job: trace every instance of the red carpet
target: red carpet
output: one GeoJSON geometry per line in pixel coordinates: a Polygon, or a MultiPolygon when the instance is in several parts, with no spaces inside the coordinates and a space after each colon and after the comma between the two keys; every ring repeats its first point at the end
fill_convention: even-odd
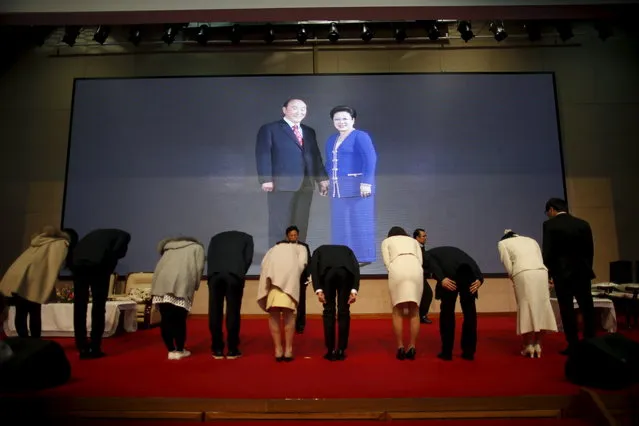
{"type": "Polygon", "coordinates": [[[519,338],[515,334],[515,317],[479,317],[479,343],[475,361],[469,362],[456,356],[451,363],[436,358],[440,345],[437,320],[431,325],[422,325],[416,361],[399,361],[394,358],[395,350],[390,319],[352,319],[348,359],[343,362],[330,362],[323,359],[323,333],[321,319],[309,319],[305,334],[295,336],[295,360],[290,363],[275,363],[266,319],[246,319],[242,321],[241,349],[245,356],[236,360],[215,360],[210,356],[208,323],[205,318],[189,319],[187,346],[193,353],[193,357],[179,361],[169,361],[157,328],[105,339],[103,349],[109,356],[98,360],[80,361],[73,347],[73,339],[58,339],[68,351],[74,378],[66,385],[45,393],[59,396],[107,397],[248,398],[379,398],[503,396],[575,394],[579,389],[565,380],[563,371],[565,358],[557,353],[564,347],[563,335],[558,333],[546,337],[542,359],[527,359],[519,355],[519,338]]]}

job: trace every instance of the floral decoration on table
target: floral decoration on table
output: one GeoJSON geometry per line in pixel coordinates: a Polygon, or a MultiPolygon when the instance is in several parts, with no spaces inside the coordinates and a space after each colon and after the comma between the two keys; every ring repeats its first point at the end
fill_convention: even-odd
{"type": "Polygon", "coordinates": [[[151,301],[152,298],[150,286],[145,288],[134,288],[130,290],[128,297],[133,301],[137,303],[145,303],[151,301]]]}
{"type": "Polygon", "coordinates": [[[61,303],[73,303],[74,299],[74,291],[73,287],[69,286],[63,286],[65,287],[56,288],[56,297],[58,302],[61,303]]]}

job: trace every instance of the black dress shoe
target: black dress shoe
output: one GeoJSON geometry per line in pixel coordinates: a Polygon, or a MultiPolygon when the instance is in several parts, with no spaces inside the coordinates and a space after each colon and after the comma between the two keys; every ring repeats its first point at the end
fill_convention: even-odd
{"type": "Polygon", "coordinates": [[[336,361],[342,361],[346,359],[346,356],[345,351],[340,349],[335,352],[334,356],[336,361]]]}
{"type": "Polygon", "coordinates": [[[441,352],[443,353],[440,353],[436,356],[439,358],[446,361],[452,361],[452,354],[448,354],[441,352]]]}
{"type": "Polygon", "coordinates": [[[283,359],[284,362],[292,362],[294,359],[294,357],[292,356],[284,356],[283,359]]]}
{"type": "Polygon", "coordinates": [[[406,353],[406,359],[411,360],[415,360],[416,354],[416,349],[413,347],[411,347],[406,353]]]}
{"type": "Polygon", "coordinates": [[[280,356],[278,357],[276,356],[275,358],[276,362],[283,362],[284,360],[284,356],[280,356]]]}
{"type": "Polygon", "coordinates": [[[330,350],[322,357],[325,359],[330,361],[334,361],[336,359],[335,355],[335,351],[334,350],[330,350]]]}
{"type": "Polygon", "coordinates": [[[299,334],[303,334],[305,329],[305,326],[296,326],[296,333],[299,334]]]}
{"type": "Polygon", "coordinates": [[[569,345],[568,347],[558,353],[562,354],[560,355],[568,356],[570,354],[571,348],[569,345]]]}
{"type": "Polygon", "coordinates": [[[224,358],[224,354],[222,350],[216,350],[212,352],[212,357],[217,360],[225,359],[224,358]]]}
{"type": "Polygon", "coordinates": [[[461,358],[469,361],[473,361],[474,359],[474,354],[462,353],[461,358]]]}
{"type": "Polygon", "coordinates": [[[99,349],[92,349],[88,350],[84,350],[80,352],[80,359],[98,359],[104,357],[106,354],[99,349]]]}
{"type": "Polygon", "coordinates": [[[242,355],[242,353],[238,350],[229,350],[226,356],[227,359],[236,359],[241,357],[242,355]]]}
{"type": "Polygon", "coordinates": [[[404,348],[400,348],[397,350],[396,357],[399,360],[405,360],[406,356],[406,352],[405,352],[404,348]]]}
{"type": "Polygon", "coordinates": [[[432,320],[430,320],[427,316],[424,316],[420,317],[420,323],[425,324],[432,324],[432,320]]]}

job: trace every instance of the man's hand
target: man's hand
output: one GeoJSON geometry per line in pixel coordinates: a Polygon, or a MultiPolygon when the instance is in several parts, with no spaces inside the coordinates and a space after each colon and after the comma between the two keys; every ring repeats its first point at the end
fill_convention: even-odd
{"type": "Polygon", "coordinates": [[[361,183],[363,184],[360,184],[360,196],[364,198],[368,197],[372,195],[372,186],[373,185],[361,183]]]}
{"type": "Polygon", "coordinates": [[[319,183],[319,192],[321,196],[327,196],[328,194],[329,181],[323,181],[319,183]]]}
{"type": "Polygon", "coordinates": [[[317,292],[318,301],[322,304],[326,304],[325,296],[323,292],[321,290],[317,292]]]}
{"type": "Polygon", "coordinates": [[[483,284],[478,280],[476,280],[471,284],[470,289],[471,294],[475,294],[478,291],[479,287],[483,284]]]}
{"type": "Polygon", "coordinates": [[[262,190],[265,192],[271,192],[274,190],[274,186],[273,182],[266,182],[262,184],[262,190]]]}
{"type": "Polygon", "coordinates": [[[348,300],[348,304],[352,304],[356,302],[357,296],[357,294],[355,293],[350,293],[349,299],[348,300]]]}
{"type": "Polygon", "coordinates": [[[446,279],[442,280],[442,286],[446,289],[450,291],[455,291],[457,290],[455,282],[449,278],[444,278],[446,279]]]}

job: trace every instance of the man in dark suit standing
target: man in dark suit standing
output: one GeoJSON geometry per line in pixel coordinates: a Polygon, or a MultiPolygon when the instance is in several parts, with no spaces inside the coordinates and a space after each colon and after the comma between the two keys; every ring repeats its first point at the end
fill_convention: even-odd
{"type": "Polygon", "coordinates": [[[484,280],[482,272],[476,262],[467,253],[456,247],[445,246],[431,249],[426,252],[427,259],[424,263],[427,270],[437,281],[435,292],[435,298],[441,300],[440,313],[440,334],[443,348],[437,357],[447,361],[452,360],[452,352],[454,343],[455,327],[455,307],[458,294],[463,315],[462,334],[461,338],[462,358],[473,361],[477,343],[477,318],[475,300],[478,296],[478,290],[484,280]]]}
{"type": "Polygon", "coordinates": [[[345,350],[347,349],[350,325],[350,304],[355,302],[358,294],[360,277],[359,264],[354,252],[348,246],[338,245],[322,245],[315,250],[311,259],[311,270],[313,286],[319,301],[324,305],[323,314],[324,337],[327,351],[323,358],[331,361],[336,360],[345,360],[345,350]],[[337,301],[338,335],[337,350],[335,344],[335,323],[336,299],[337,301]]]}
{"type": "Polygon", "coordinates": [[[413,233],[413,237],[420,245],[422,252],[424,275],[424,289],[420,303],[419,308],[420,323],[427,324],[431,324],[432,322],[428,317],[429,310],[433,297],[433,292],[427,280],[429,274],[427,274],[424,264],[426,257],[425,244],[427,240],[427,234],[425,230],[421,228],[417,228],[413,233]]]}
{"type": "Polygon", "coordinates": [[[584,338],[594,337],[596,333],[595,309],[591,291],[591,281],[595,276],[593,270],[594,248],[592,232],[588,222],[570,215],[567,211],[567,204],[563,199],[553,198],[546,203],[545,211],[549,219],[543,223],[543,237],[542,250],[544,262],[548,270],[551,282],[554,287],[558,302],[565,336],[569,346],[561,354],[568,354],[571,346],[579,340],[577,323],[573,297],[577,301],[583,317],[584,329],[584,338]]]}
{"type": "Polygon", "coordinates": [[[129,233],[118,229],[99,229],[91,232],[79,240],[73,251],[69,268],[73,274],[74,288],[74,331],[76,346],[80,352],[81,359],[101,358],[104,354],[101,349],[101,342],[105,327],[105,314],[110,278],[114,272],[119,260],[126,255],[131,237],[129,233]],[[86,322],[89,299],[91,293],[92,301],[90,344],[87,340],[87,331],[86,322]]]}
{"type": "MultiPolygon", "coordinates": [[[[306,289],[308,282],[308,278],[310,274],[310,269],[308,263],[305,269],[304,269],[300,278],[300,293],[297,307],[296,324],[295,322],[296,333],[303,334],[305,329],[306,321],[306,289]]],[[[307,258],[310,264],[311,254],[309,246],[304,242],[299,240],[299,229],[294,224],[286,229],[286,238],[278,243],[290,243],[303,245],[306,249],[307,253],[307,258]]]]}
{"type": "Polygon", "coordinates": [[[243,294],[246,274],[252,262],[254,251],[254,243],[252,235],[239,231],[225,231],[212,237],[209,244],[207,258],[208,266],[207,270],[209,291],[209,327],[212,338],[212,355],[214,359],[224,359],[224,339],[222,327],[224,316],[224,302],[226,299],[226,322],[228,351],[226,355],[226,359],[236,359],[242,355],[239,349],[240,319],[243,294]]]}
{"type": "Polygon", "coordinates": [[[300,123],[306,117],[306,104],[301,100],[293,98],[286,101],[282,108],[283,118],[275,122],[263,125],[258,132],[255,151],[258,177],[263,191],[267,193],[267,199],[269,215],[269,248],[277,243],[287,226],[294,223],[300,228],[300,240],[306,240],[310,210],[314,187],[317,182],[321,196],[327,195],[329,180],[321,156],[314,129],[300,123]]]}

